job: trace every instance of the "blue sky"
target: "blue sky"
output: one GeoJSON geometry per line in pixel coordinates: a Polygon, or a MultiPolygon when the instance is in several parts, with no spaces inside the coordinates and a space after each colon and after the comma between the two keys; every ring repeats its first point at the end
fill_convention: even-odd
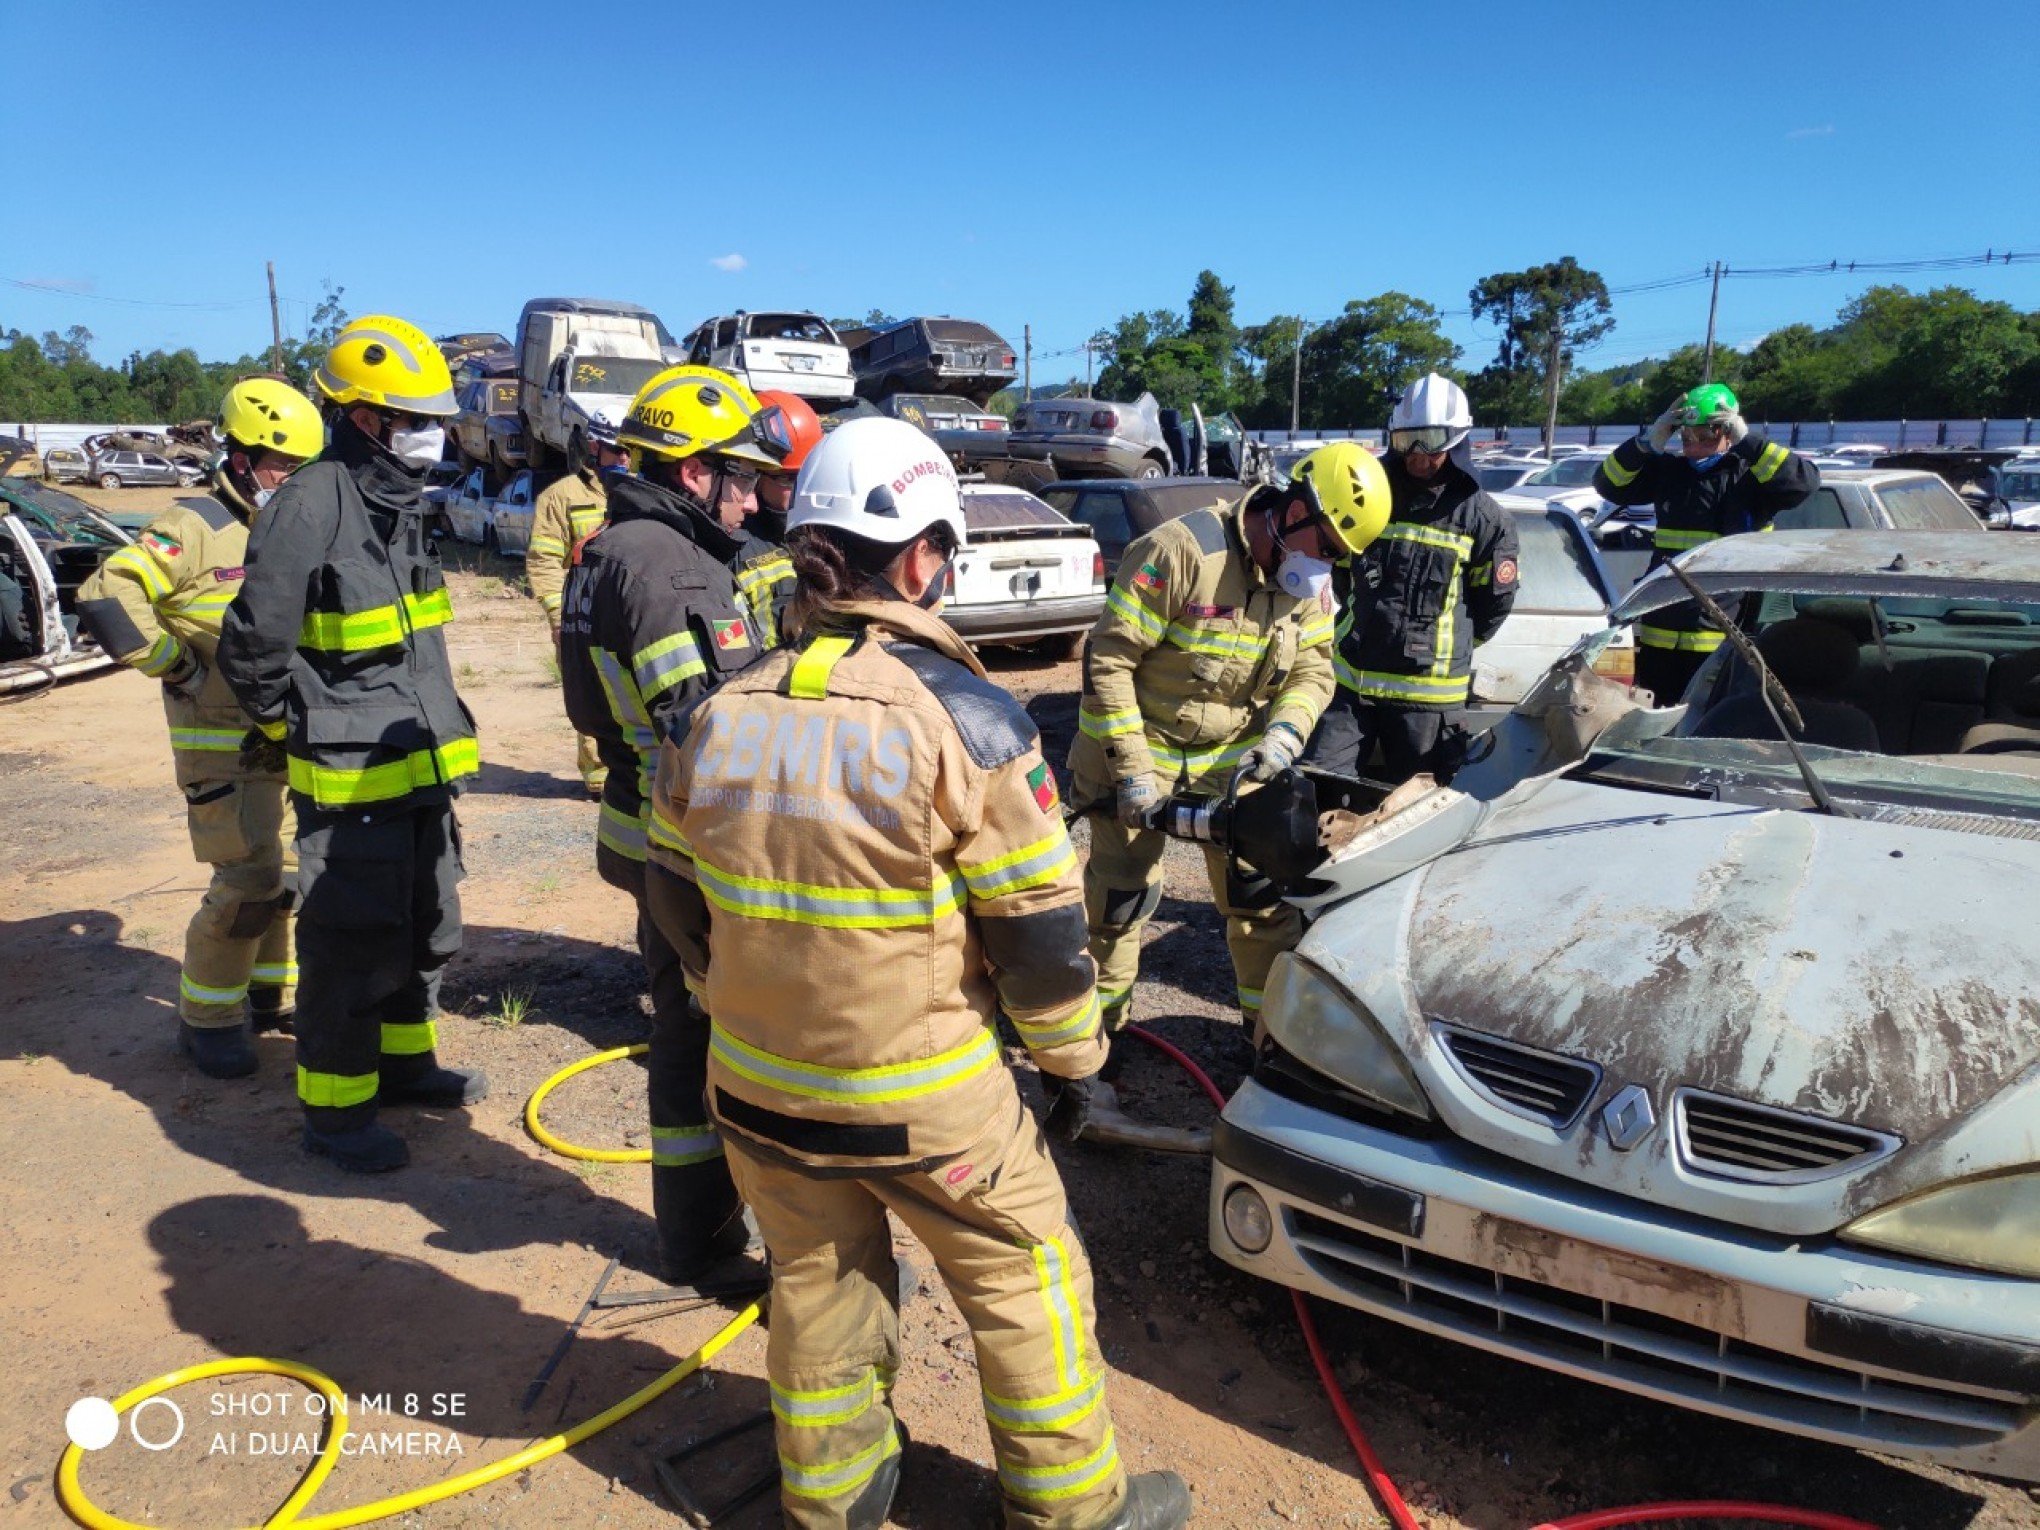
{"type": "MultiPolygon", "coordinates": [[[[525,297],[563,292],[643,301],[677,331],[733,307],[955,313],[1035,336],[1038,383],[1081,373],[1082,356],[1049,357],[1129,310],[1182,304],[1201,266],[1234,285],[1240,320],[1335,313],[1346,300],[1398,288],[1454,310],[1480,275],[1573,254],[1617,286],[1730,265],[2040,250],[2040,97],[2024,78],[2040,48],[2040,5],[1983,0],[1954,9],[1881,0],[1721,8],[1506,4],[850,5],[388,5],[190,8],[160,22],[141,4],[24,4],[10,18],[10,56],[66,65],[62,83],[0,95],[0,131],[16,190],[0,276],[62,290],[0,285],[0,328],[91,328],[101,360],[159,346],[227,358],[267,343],[263,260],[276,260],[288,327],[300,329],[325,277],[343,286],[352,312],[393,311],[435,331],[512,328],[525,297]]],[[[1725,282],[1720,334],[1738,344],[1795,319],[1824,324],[1866,278],[1725,282]]],[[[1706,286],[1617,297],[1617,327],[1588,365],[1662,352],[1704,332],[1706,286]]],[[[2040,309],[2040,263],[1920,278],[2040,309]]],[[[1446,324],[1477,366],[1493,342],[1466,317],[1446,324]]]]}

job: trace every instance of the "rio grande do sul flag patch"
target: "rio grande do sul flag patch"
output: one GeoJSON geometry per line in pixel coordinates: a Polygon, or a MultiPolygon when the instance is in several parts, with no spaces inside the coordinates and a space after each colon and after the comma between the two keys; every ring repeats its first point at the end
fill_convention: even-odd
{"type": "Polygon", "coordinates": [[[750,647],[750,639],[745,622],[739,618],[714,622],[714,638],[718,649],[724,651],[750,647]]]}
{"type": "Polygon", "coordinates": [[[1135,574],[1132,580],[1133,587],[1138,590],[1159,590],[1166,584],[1166,575],[1154,563],[1144,563],[1135,574]]]}
{"type": "Polygon", "coordinates": [[[1060,802],[1054,776],[1045,761],[1036,765],[1027,775],[1027,783],[1040,810],[1045,814],[1053,814],[1060,802]]]}

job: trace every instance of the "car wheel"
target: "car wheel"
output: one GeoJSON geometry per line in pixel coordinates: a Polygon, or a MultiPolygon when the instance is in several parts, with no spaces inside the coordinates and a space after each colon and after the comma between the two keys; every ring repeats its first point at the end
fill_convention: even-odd
{"type": "Polygon", "coordinates": [[[1156,479],[1166,476],[1166,470],[1164,465],[1152,458],[1146,458],[1132,476],[1141,481],[1156,479]]]}
{"type": "Polygon", "coordinates": [[[122,480],[117,473],[108,472],[101,475],[98,480],[99,487],[106,489],[118,489],[122,487],[122,480]]]}

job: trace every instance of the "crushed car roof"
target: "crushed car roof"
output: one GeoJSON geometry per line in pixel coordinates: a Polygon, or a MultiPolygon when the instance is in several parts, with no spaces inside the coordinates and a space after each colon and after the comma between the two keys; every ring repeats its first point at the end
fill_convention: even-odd
{"type": "MultiPolygon", "coordinates": [[[[1678,565],[1710,594],[1770,590],[1812,594],[1849,594],[2040,601],[2040,536],[1845,529],[1747,534],[1719,539],[1682,556],[1678,565]]],[[[1610,614],[1619,624],[1688,599],[1684,586],[1666,568],[1653,569],[1610,614]]]]}

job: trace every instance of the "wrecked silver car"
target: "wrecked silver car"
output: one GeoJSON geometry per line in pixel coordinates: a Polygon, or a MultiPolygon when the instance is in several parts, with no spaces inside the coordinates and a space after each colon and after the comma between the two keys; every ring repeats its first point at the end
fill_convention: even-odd
{"type": "MultiPolygon", "coordinates": [[[[1724,644],[1675,705],[1660,707],[1592,670],[1604,633],[1583,640],[1475,749],[1448,788],[1420,777],[1368,812],[1329,815],[1332,847],[1299,897],[1314,927],[1271,976],[1264,1015],[1273,1044],[1215,1132],[1211,1247],[1237,1267],[1434,1335],[1671,1403],[1829,1441],[2030,1481],[2040,1480],[2040,940],[2040,545],[1943,533],[1791,532],[1716,541],[1678,564],[1748,635],[1724,644]]],[[[1624,625],[1690,597],[1673,570],[1658,569],[1612,615],[1624,625]]]]}

